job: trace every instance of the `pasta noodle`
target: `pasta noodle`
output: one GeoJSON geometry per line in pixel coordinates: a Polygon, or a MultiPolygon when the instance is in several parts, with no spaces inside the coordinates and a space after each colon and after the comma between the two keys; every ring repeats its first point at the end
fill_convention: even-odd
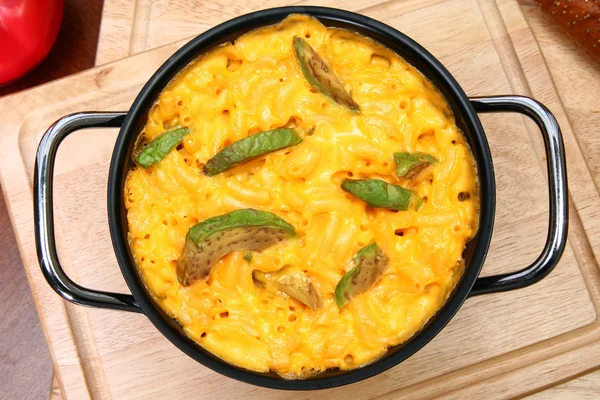
{"type": "Polygon", "coordinates": [[[414,68],[397,55],[373,41],[344,30],[323,27],[316,19],[294,14],[276,26],[259,29],[209,51],[187,66],[165,89],[150,112],[143,133],[147,143],[178,124],[191,130],[180,145],[153,166],[132,168],[126,181],[125,202],[128,211],[129,241],[141,278],[158,304],[182,325],[186,335],[227,362],[256,371],[274,371],[288,378],[304,378],[329,368],[353,369],[374,361],[392,347],[412,337],[440,309],[462,274],[464,245],[478,232],[477,180],[472,156],[443,96],[414,68]],[[251,208],[272,212],[294,226],[299,235],[246,258],[244,252],[231,252],[216,262],[208,279],[182,287],[175,272],[188,230],[198,222],[242,208],[251,208]],[[304,133],[301,144],[276,151],[213,176],[202,174],[203,166],[223,148],[252,134],[283,127],[295,128],[304,133]],[[323,57],[362,109],[358,115],[324,97],[307,82],[296,62],[292,42],[295,36],[303,38],[323,57]],[[339,310],[332,295],[340,278],[354,266],[353,256],[359,249],[375,241],[389,258],[389,266],[377,284],[339,310]],[[371,207],[339,187],[346,178],[359,179],[377,178],[404,187],[425,199],[421,210],[396,211],[371,207]],[[324,300],[324,306],[314,310],[286,294],[272,292],[254,285],[252,271],[273,272],[291,266],[307,274],[324,300]],[[438,163],[412,179],[397,177],[393,152],[424,152],[434,157],[438,163]]]}

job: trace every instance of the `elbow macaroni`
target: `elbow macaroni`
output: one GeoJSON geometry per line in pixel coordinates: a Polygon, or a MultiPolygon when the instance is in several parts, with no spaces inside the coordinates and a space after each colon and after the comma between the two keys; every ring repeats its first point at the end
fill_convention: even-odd
{"type": "Polygon", "coordinates": [[[395,53],[368,39],[344,30],[323,27],[316,19],[294,14],[276,26],[259,29],[209,51],[185,68],[163,91],[150,113],[142,135],[150,140],[177,124],[189,127],[192,133],[159,163],[146,169],[132,168],[126,181],[125,202],[128,210],[129,240],[140,275],[152,296],[168,314],[179,321],[188,336],[227,362],[255,371],[274,371],[288,378],[303,378],[329,368],[354,369],[385,355],[387,348],[408,340],[441,308],[463,272],[462,250],[478,229],[477,179],[472,156],[445,100],[427,79],[395,53]],[[295,227],[300,236],[254,254],[251,264],[243,259],[244,252],[234,252],[217,261],[208,279],[184,288],[178,283],[175,270],[187,232],[196,222],[241,208],[254,208],[276,213],[295,227]],[[284,126],[316,129],[297,146],[274,152],[210,178],[202,174],[202,166],[222,148],[251,134],[284,126]],[[356,116],[313,90],[296,64],[292,47],[293,36],[305,37],[336,73],[363,111],[356,116]],[[353,267],[352,256],[362,247],[376,240],[391,262],[380,282],[338,311],[332,294],[340,278],[353,267]],[[411,190],[428,201],[420,211],[394,211],[372,208],[340,189],[341,181],[346,178],[381,178],[411,190]],[[253,286],[252,270],[275,271],[289,264],[307,272],[324,299],[325,306],[315,311],[282,293],[275,294],[253,286]],[[393,155],[397,151],[419,151],[431,154],[440,162],[413,180],[396,177],[393,155]]]}

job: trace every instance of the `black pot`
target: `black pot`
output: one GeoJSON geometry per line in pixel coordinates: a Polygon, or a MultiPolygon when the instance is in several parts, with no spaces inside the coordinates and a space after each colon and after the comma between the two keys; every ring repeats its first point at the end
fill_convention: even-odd
{"type": "Polygon", "coordinates": [[[469,99],[450,73],[424,48],[397,30],[367,17],[342,10],[318,7],[282,7],[247,14],[219,25],[190,41],[163,64],[142,89],[128,112],[83,112],[63,117],[50,127],[40,142],[37,154],[34,184],[34,203],[37,253],[41,268],[50,286],[65,299],[76,304],[144,313],[162,334],[186,354],[205,366],[231,378],[261,386],[280,389],[320,389],[348,384],[373,376],[400,363],[428,343],[450,320],[469,296],[505,291],[525,287],[542,279],[555,267],[565,247],[567,232],[567,187],[564,152],[560,129],[554,117],[543,105],[532,99],[519,96],[484,97],[469,99]],[[476,160],[480,192],[480,226],[476,237],[467,244],[464,254],[466,268],[464,274],[446,303],[420,332],[404,343],[389,349],[385,356],[367,366],[351,371],[329,370],[308,380],[285,380],[273,373],[257,373],[228,364],[205,350],[185,335],[177,322],[165,314],[151,298],[137,273],[127,239],[128,228],[124,203],[124,182],[132,162],[132,150],[136,139],[146,120],[148,112],[162,90],[176,73],[201,54],[220,44],[256,28],[277,23],[292,13],[307,14],[318,18],[323,24],[347,29],[372,38],[396,52],[430,79],[443,94],[453,111],[458,126],[464,133],[476,160]],[[52,194],[53,169],[58,146],[67,135],[79,129],[93,127],[121,127],[111,161],[108,183],[108,220],[115,253],[123,275],[133,295],[102,292],[81,287],[66,276],[59,263],[55,245],[52,194]],[[494,220],[496,197],[493,167],[490,151],[477,112],[501,112],[520,112],[533,119],[541,130],[545,144],[549,182],[550,208],[548,237],[543,251],[533,264],[514,273],[478,278],[490,244],[494,220]]]}

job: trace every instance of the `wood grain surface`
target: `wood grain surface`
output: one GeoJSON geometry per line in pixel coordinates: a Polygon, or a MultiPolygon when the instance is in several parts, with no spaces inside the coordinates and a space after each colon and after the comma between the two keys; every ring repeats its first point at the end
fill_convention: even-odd
{"type": "Polygon", "coordinates": [[[527,400],[597,400],[600,395],[600,372],[599,370],[585,374],[578,378],[568,381],[564,383],[527,397],[527,400]]]}
{"type": "MultiPolygon", "coordinates": [[[[600,188],[600,136],[598,132],[600,125],[600,61],[597,61],[576,43],[558,29],[553,23],[552,19],[544,13],[535,5],[533,0],[529,0],[523,3],[523,8],[538,41],[557,88],[571,124],[579,139],[588,166],[592,174],[596,188],[600,188]]],[[[598,25],[600,30],[600,21],[598,25]]]]}
{"type": "MultiPolygon", "coordinates": [[[[36,311],[4,200],[4,196],[0,194],[0,299],[0,316],[0,368],[0,398],[25,400],[46,398],[51,383],[52,363],[36,311]]],[[[16,82],[0,87],[0,97],[36,86],[93,67],[95,56],[103,5],[103,0],[65,0],[63,22],[56,42],[46,59],[33,71],[16,82]]],[[[0,109],[3,118],[8,110],[0,109]]]]}
{"type": "Polygon", "coordinates": [[[52,365],[22,264],[3,196],[0,196],[0,299],[0,312],[2,316],[0,320],[0,387],[2,391],[0,398],[13,399],[37,399],[44,398],[47,394],[52,372],[52,365]]]}
{"type": "MultiPolygon", "coordinates": [[[[598,240],[593,234],[593,225],[591,230],[590,225],[588,221],[587,233],[582,230],[571,235],[571,239],[572,249],[568,250],[564,260],[559,268],[551,277],[560,273],[558,279],[548,284],[545,282],[540,285],[539,291],[537,286],[520,292],[515,292],[515,296],[503,299],[498,296],[480,302],[477,298],[477,304],[471,307],[469,303],[464,307],[468,309],[468,314],[464,308],[456,318],[464,318],[461,322],[456,323],[452,329],[449,325],[448,330],[453,329],[453,331],[446,336],[446,331],[442,334],[444,337],[440,339],[436,338],[436,341],[427,347],[423,352],[428,351],[428,348],[435,345],[440,340],[444,340],[443,344],[450,340],[454,347],[456,342],[451,340],[453,338],[465,338],[461,340],[475,344],[475,348],[466,352],[463,356],[467,358],[471,357],[470,362],[477,359],[477,353],[484,355],[490,346],[491,352],[497,356],[492,358],[489,362],[479,362],[465,366],[456,373],[451,372],[441,375],[435,375],[434,379],[431,376],[427,379],[406,386],[406,381],[411,382],[410,378],[404,380],[396,390],[382,397],[388,397],[393,398],[398,396],[402,393],[409,393],[414,396],[413,391],[417,390],[422,397],[430,397],[429,394],[438,394],[438,395],[452,391],[454,396],[462,395],[464,397],[475,394],[484,395],[489,392],[490,387],[494,387],[498,388],[497,397],[503,397],[517,395],[521,395],[527,391],[523,389],[537,390],[548,385],[547,381],[552,383],[562,381],[569,377],[580,373],[581,369],[590,364],[590,355],[595,354],[597,359],[597,348],[589,345],[582,345],[576,350],[570,352],[562,353],[555,351],[538,351],[546,345],[546,350],[558,348],[560,343],[563,347],[566,342],[573,347],[575,342],[579,345],[585,341],[581,339],[589,336],[589,331],[594,329],[587,329],[594,325],[596,320],[597,304],[597,278],[595,272],[597,267],[592,253],[598,248],[589,248],[589,242],[585,241],[590,237],[595,240],[598,240]],[[526,311],[519,315],[523,316],[535,310],[544,310],[544,307],[550,307],[549,310],[553,310],[554,316],[551,324],[550,320],[540,319],[532,322],[543,325],[547,325],[540,330],[535,330],[540,327],[533,326],[534,332],[530,332],[526,329],[533,328],[526,324],[522,326],[517,325],[515,334],[519,334],[523,336],[531,335],[532,341],[529,346],[525,345],[518,347],[523,344],[516,342],[520,339],[515,335],[515,342],[512,342],[511,335],[505,332],[501,335],[498,335],[498,330],[485,330],[481,336],[481,342],[478,342],[478,338],[477,333],[471,338],[472,332],[461,334],[461,331],[470,324],[479,327],[478,323],[481,323],[481,314],[486,313],[483,315],[492,314],[497,311],[504,317],[494,323],[495,315],[491,317],[493,327],[501,328],[504,326],[513,326],[516,321],[513,319],[511,325],[511,318],[515,315],[510,315],[512,308],[515,304],[519,305],[528,301],[533,301],[534,305],[530,307],[526,307],[526,311]],[[562,303],[560,307],[564,307],[567,311],[572,310],[577,307],[584,307],[571,315],[562,316],[561,311],[555,312],[551,299],[549,305],[547,302],[537,303],[534,297],[539,296],[548,301],[548,297],[543,295],[549,293],[545,291],[551,291],[563,301],[562,295],[566,298],[570,295],[569,291],[578,290],[586,293],[580,298],[580,302],[576,307],[574,303],[562,303]],[[538,355],[535,368],[528,368],[523,360],[519,363],[519,359],[530,355],[534,353],[538,355]],[[516,373],[506,366],[511,363],[521,365],[523,370],[516,373]],[[582,279],[579,280],[580,283],[573,286],[568,286],[574,284],[573,278],[577,276],[577,270],[582,273],[582,279]],[[442,390],[439,386],[442,381],[449,381],[447,391],[442,390]],[[547,355],[551,353],[555,355],[543,359],[538,356],[543,353],[547,355]],[[579,353],[580,355],[577,362],[572,362],[573,358],[577,356],[579,353]],[[565,367],[557,371],[557,365],[564,365],[565,367]],[[511,352],[506,352],[507,349],[502,347],[508,347],[508,349],[515,349],[511,352]],[[538,334],[542,333],[541,337],[535,337],[536,332],[538,334]],[[475,371],[474,365],[482,368],[475,371]],[[580,325],[582,329],[572,329],[580,325]],[[565,322],[567,326],[558,327],[565,322]],[[482,379],[480,375],[485,375],[486,379],[482,379]],[[463,389],[458,388],[461,385],[465,385],[463,389]],[[466,319],[466,325],[461,325],[461,323],[465,323],[464,319],[466,319]],[[586,308],[585,304],[592,305],[586,308]],[[541,285],[549,285],[542,288],[541,285]],[[561,293],[560,289],[566,290],[561,293]],[[589,322],[593,323],[585,326],[589,322]],[[544,375],[540,379],[540,374],[544,375]],[[502,300],[508,300],[506,303],[502,300]],[[548,342],[554,342],[549,345],[548,342]],[[515,384],[519,382],[520,386],[515,384]],[[563,287],[566,283],[567,287],[563,287]],[[588,313],[588,317],[584,316],[588,313]],[[561,338],[560,342],[557,338],[561,338]],[[487,344],[484,340],[488,340],[487,344]],[[481,343],[481,347],[477,344],[481,343]],[[565,271],[568,271],[565,276],[565,271]],[[582,284],[585,280],[585,284],[581,285],[582,284]],[[586,249],[586,242],[588,247],[586,249]],[[406,390],[402,389],[403,386],[406,390]],[[591,236],[589,232],[592,232],[591,236]]],[[[476,5],[475,10],[481,12],[480,17],[485,20],[485,24],[481,26],[480,21],[471,22],[472,26],[468,26],[471,29],[477,28],[479,22],[479,27],[487,28],[493,46],[493,53],[486,46],[484,53],[484,57],[489,57],[497,54],[496,62],[502,67],[498,70],[507,80],[504,85],[508,84],[508,86],[498,85],[501,80],[497,80],[493,83],[497,86],[477,80],[473,81],[468,81],[472,78],[467,73],[476,73],[476,69],[464,72],[457,70],[453,70],[453,68],[458,69],[464,61],[458,61],[450,68],[454,74],[458,77],[462,85],[468,90],[469,94],[490,94],[485,92],[485,90],[500,89],[528,94],[528,92],[543,100],[544,102],[557,104],[560,108],[560,102],[557,103],[553,97],[555,94],[552,87],[547,85],[548,75],[543,72],[543,66],[539,72],[539,54],[536,54],[535,41],[530,40],[533,38],[528,34],[528,27],[519,19],[517,14],[515,18],[515,11],[510,2],[505,2],[499,1],[495,7],[493,2],[485,1],[480,1],[475,3],[472,2],[468,5],[476,5]],[[509,22],[517,22],[509,29],[505,28],[509,25],[509,22]],[[538,65],[537,71],[531,66],[538,65]],[[526,63],[526,61],[533,63],[533,64],[526,63]],[[530,45],[534,43],[534,48],[530,45]]],[[[501,270],[509,270],[514,267],[513,262],[519,259],[527,258],[532,259],[535,255],[535,245],[539,246],[543,239],[542,230],[541,226],[544,224],[543,219],[543,211],[545,210],[543,206],[535,205],[536,202],[544,202],[543,196],[539,198],[525,196],[525,200],[529,205],[534,204],[534,210],[540,214],[531,214],[519,221],[512,223],[507,222],[510,217],[514,213],[522,210],[516,209],[509,209],[506,213],[499,216],[498,229],[502,229],[501,233],[495,236],[495,244],[492,250],[491,260],[486,265],[486,273],[501,270]],[[522,230],[521,226],[524,222],[532,225],[531,230],[522,230]],[[505,227],[500,228],[501,222],[506,222],[505,227]],[[498,254],[493,256],[495,250],[498,254]],[[515,251],[512,246],[517,246],[515,251]]],[[[162,40],[165,39],[159,34],[162,29],[154,27],[149,17],[154,12],[161,16],[163,12],[168,12],[171,8],[175,10],[177,17],[185,19],[181,25],[185,27],[181,32],[185,33],[192,29],[203,29],[198,27],[194,28],[194,22],[197,21],[210,25],[220,21],[219,18],[226,19],[230,17],[229,12],[236,13],[242,12],[239,10],[230,10],[218,4],[212,4],[204,6],[200,6],[193,9],[194,12],[185,13],[181,15],[177,14],[177,7],[182,7],[183,3],[172,1],[167,4],[162,2],[139,1],[135,8],[136,21],[142,21],[136,30],[132,27],[129,34],[132,40],[129,46],[129,51],[143,50],[149,48],[154,44],[163,44],[162,40]],[[145,27],[143,23],[144,17],[149,22],[145,27]],[[213,18],[214,22],[210,22],[210,18],[213,18]],[[149,34],[146,32],[155,32],[149,34]]],[[[412,13],[413,19],[425,18],[421,23],[424,25],[428,23],[432,26],[436,21],[427,21],[428,12],[439,11],[444,9],[440,8],[429,8],[424,6],[422,2],[417,1],[407,2],[392,1],[388,2],[384,5],[378,4],[370,4],[371,7],[361,12],[366,13],[389,23],[385,18],[391,18],[392,21],[396,21],[401,27],[428,47],[436,47],[434,53],[443,60],[442,61],[448,65],[453,63],[452,57],[454,57],[452,53],[436,46],[436,43],[426,43],[428,38],[424,36],[418,38],[416,37],[422,30],[422,35],[426,35],[425,26],[421,27],[416,27],[410,23],[414,20],[408,17],[395,19],[391,14],[401,11],[408,14],[412,13]],[[414,29],[418,32],[414,35],[408,31],[414,29]]],[[[500,197],[499,202],[506,202],[506,195],[511,192],[509,185],[510,185],[510,163],[519,160],[515,156],[510,154],[511,149],[506,147],[507,143],[503,143],[500,139],[500,131],[503,126],[510,128],[517,128],[516,130],[523,126],[522,120],[519,117],[512,120],[498,122],[493,120],[495,118],[485,118],[486,129],[494,136],[498,135],[495,142],[492,144],[493,150],[496,149],[494,153],[495,160],[497,160],[496,165],[499,175],[499,183],[500,187],[504,187],[504,200],[500,197]],[[505,176],[503,178],[501,168],[509,168],[504,171],[505,176]]],[[[77,193],[83,194],[85,189],[74,187],[80,184],[85,187],[86,183],[78,181],[73,185],[72,180],[78,175],[77,170],[90,165],[90,164],[100,168],[105,167],[102,157],[106,154],[102,154],[99,158],[85,160],[87,155],[83,155],[73,162],[73,165],[66,165],[63,174],[63,186],[61,189],[73,191],[75,189],[77,193]]],[[[465,41],[465,36],[458,35],[453,28],[449,33],[449,41],[458,45],[466,43],[473,48],[473,53],[464,57],[472,56],[478,50],[483,47],[482,42],[486,45],[490,44],[486,39],[485,35],[481,36],[476,36],[470,40],[465,41]]],[[[592,214],[598,210],[592,206],[586,206],[586,201],[590,201],[591,197],[586,197],[585,193],[590,194],[589,186],[583,185],[583,187],[571,192],[572,196],[577,198],[574,206],[576,214],[580,215],[588,209],[592,214]]],[[[62,213],[58,213],[66,220],[71,221],[82,212],[92,212],[93,220],[93,224],[102,223],[102,215],[86,208],[77,210],[77,207],[72,204],[67,204],[60,209],[62,213]]],[[[116,68],[107,72],[103,70],[96,75],[94,79],[98,85],[103,91],[111,88],[111,84],[105,81],[112,79],[128,82],[123,71],[120,77],[116,68]],[[113,75],[112,78],[105,78],[105,75],[113,75]],[[99,78],[100,83],[97,82],[99,78]]],[[[530,150],[539,155],[539,149],[540,143],[535,141],[535,129],[529,130],[526,129],[515,136],[505,138],[513,147],[515,143],[520,143],[523,139],[527,140],[532,139],[530,150]],[[536,145],[538,149],[536,153],[536,145]]],[[[94,357],[102,358],[102,355],[94,354],[92,350],[92,354],[83,357],[88,357],[88,361],[83,361],[84,370],[96,367],[101,364],[99,369],[104,370],[114,370],[115,365],[110,364],[116,362],[112,360],[109,362],[98,361],[94,357]]],[[[103,285],[108,289],[118,287],[124,289],[121,282],[118,279],[118,273],[117,276],[112,276],[107,280],[102,280],[103,285]]],[[[112,393],[109,386],[109,392],[103,391],[103,388],[96,383],[88,383],[88,386],[92,386],[90,392],[95,394],[100,398],[106,397],[107,393],[112,393]]],[[[418,366],[419,361],[414,362],[413,359],[391,371],[402,370],[402,373],[406,373],[405,364],[408,364],[408,371],[419,371],[418,366]]],[[[458,5],[456,10],[466,13],[473,12],[474,7],[464,7],[464,2],[447,2],[440,2],[445,3],[445,7],[457,6],[457,3],[463,3],[458,5]]],[[[126,100],[119,98],[111,102],[106,102],[93,100],[88,103],[82,103],[99,105],[106,104],[111,104],[115,107],[122,104],[127,104],[126,100]]],[[[380,394],[377,389],[390,384],[385,381],[378,380],[379,386],[365,385],[361,386],[357,384],[358,389],[372,388],[371,393],[376,393],[380,394]]],[[[443,353],[448,350],[443,346],[435,346],[432,354],[436,357],[441,357],[448,356],[443,353]]],[[[80,141],[82,142],[75,141],[70,148],[74,149],[78,148],[78,145],[84,143],[89,140],[93,135],[83,134],[88,136],[80,141]]],[[[587,167],[580,160],[574,163],[575,171],[585,171],[587,167]]],[[[33,147],[29,144],[26,139],[21,142],[21,149],[24,154],[33,147]]],[[[574,150],[569,144],[573,145],[574,142],[577,148],[577,141],[573,141],[573,136],[569,137],[569,132],[566,132],[567,139],[571,139],[571,141],[567,140],[568,144],[568,149],[577,153],[578,149],[574,150]]],[[[29,125],[37,123],[41,126],[40,115],[28,118],[29,125]]],[[[96,268],[100,267],[103,254],[105,250],[98,250],[95,257],[99,258],[96,268]]],[[[165,362],[177,368],[179,364],[173,364],[174,360],[170,358],[160,358],[160,362],[165,362]]],[[[535,180],[539,178],[537,171],[533,176],[524,183],[524,187],[529,183],[535,183],[535,180]]],[[[103,175],[98,173],[98,178],[93,185],[88,183],[89,187],[98,184],[102,184],[102,176],[105,176],[105,170],[103,175]]],[[[585,180],[590,178],[589,171],[580,177],[575,181],[585,180]]],[[[119,339],[114,337],[116,331],[118,331],[118,326],[113,326],[112,339],[106,338],[112,341],[119,339]]],[[[86,227],[80,223],[77,227],[79,232],[87,232],[86,227]]],[[[33,136],[38,138],[40,132],[36,131],[37,127],[27,126],[27,129],[31,129],[36,132],[33,136]]],[[[144,69],[136,64],[128,64],[128,68],[138,68],[139,72],[144,69]]],[[[94,378],[103,378],[107,380],[114,379],[114,376],[100,376],[94,375],[94,378]]],[[[168,27],[169,23],[169,17],[165,21],[160,21],[160,26],[168,27]]],[[[89,338],[89,333],[80,333],[80,338],[89,338]]],[[[262,8],[260,4],[257,7],[256,2],[251,2],[250,8],[255,7],[262,8]]],[[[536,190],[543,191],[543,185],[532,187],[536,190]]],[[[72,103],[59,111],[63,111],[73,107],[72,103]]],[[[96,319],[94,316],[86,315],[88,321],[96,319]]],[[[120,19],[125,21],[124,14],[116,14],[120,19]]],[[[456,360],[451,357],[444,361],[452,363],[456,360]]],[[[141,333],[150,335],[152,333],[144,329],[141,333]]],[[[250,394],[260,395],[253,390],[249,390],[250,394]]],[[[132,396],[136,393],[139,397],[141,394],[137,393],[124,392],[132,396]]],[[[105,33],[107,25],[104,22],[102,28],[105,33]]],[[[396,379],[391,372],[387,378],[396,379]]],[[[347,2],[346,7],[352,7],[352,2],[347,2]]],[[[597,201],[597,193],[595,193],[592,200],[597,201]]],[[[240,6],[242,11],[248,11],[244,6],[240,6]]],[[[101,57],[101,48],[99,45],[99,49],[98,57],[101,57]]],[[[99,283],[99,280],[90,279],[90,282],[94,282],[99,283]]],[[[169,350],[166,348],[162,350],[166,355],[169,350]]],[[[76,316],[82,314],[78,311],[74,310],[76,316]]],[[[485,62],[475,67],[486,66],[485,62]]],[[[110,146],[107,146],[107,153],[110,154],[110,146]]],[[[47,112],[43,116],[55,115],[47,112]]],[[[80,84],[85,84],[85,80],[77,82],[80,84]]],[[[65,251],[68,251],[69,245],[67,242],[65,251]]],[[[340,7],[344,7],[344,5],[338,5],[339,2],[334,5],[340,7]]],[[[566,118],[563,117],[561,121],[560,115],[561,125],[566,118]]],[[[93,231],[99,235],[105,233],[93,231]]],[[[113,135],[107,130],[106,135],[113,135]]],[[[535,169],[533,164],[528,168],[535,169]]],[[[189,366],[193,368],[192,364],[184,364],[189,366]]],[[[168,34],[173,34],[171,29],[168,34]]],[[[427,376],[427,370],[423,373],[427,376]]],[[[92,79],[91,75],[87,81],[92,79]]],[[[132,356],[129,351],[127,355],[132,356]]],[[[333,391],[332,395],[338,392],[333,391]]],[[[415,357],[420,357],[420,353],[415,357]]],[[[575,221],[576,225],[580,222],[575,221]]],[[[467,22],[466,19],[461,22],[467,22]]],[[[73,247],[73,243],[71,243],[71,248],[73,247]]],[[[66,308],[71,310],[70,306],[66,308]]],[[[359,392],[358,395],[365,392],[359,392]]],[[[525,143],[523,146],[528,147],[525,143]]],[[[551,107],[555,112],[555,108],[551,107]]],[[[70,160],[67,164],[71,164],[70,160]]],[[[95,208],[92,204],[91,208],[95,208]]],[[[578,224],[583,228],[582,224],[578,224]]],[[[102,317],[100,320],[106,319],[102,317]]],[[[104,350],[108,350],[107,346],[104,350]]],[[[428,39],[433,41],[433,38],[428,39]]],[[[129,346],[133,345],[130,342],[129,346]]],[[[100,203],[93,203],[97,205],[100,203]]]]}
{"type": "MultiPolygon", "coordinates": [[[[597,133],[600,126],[600,103],[598,99],[600,92],[600,63],[562,32],[560,28],[535,4],[535,0],[521,0],[521,6],[535,35],[553,79],[573,130],[579,140],[582,151],[595,183],[596,188],[600,188],[600,166],[597,162],[600,158],[600,139],[597,133]]],[[[600,399],[600,371],[595,371],[532,396],[532,400],[563,399],[600,399]]]]}

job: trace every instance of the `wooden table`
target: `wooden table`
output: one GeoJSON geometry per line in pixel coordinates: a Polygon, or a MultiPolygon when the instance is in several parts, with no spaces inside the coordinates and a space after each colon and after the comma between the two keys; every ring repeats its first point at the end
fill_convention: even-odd
{"type": "MultiPolygon", "coordinates": [[[[48,397],[52,374],[52,364],[35,309],[5,204],[4,196],[0,196],[0,299],[0,338],[0,387],[2,391],[0,398],[13,399],[40,399],[48,397]]],[[[103,5],[103,0],[65,0],[63,23],[57,40],[48,57],[31,73],[19,81],[0,88],[0,96],[24,90],[95,66],[95,57],[103,5]]]]}
{"type": "MultiPolygon", "coordinates": [[[[10,356],[19,361],[16,368],[7,364],[11,362],[6,356],[0,363],[0,387],[9,387],[8,398],[38,398],[46,396],[50,373],[48,356],[44,345],[31,300],[22,301],[30,298],[11,229],[4,229],[0,233],[0,264],[8,267],[0,269],[0,292],[8,302],[0,303],[0,311],[10,317],[0,323],[0,332],[4,333],[9,325],[12,329],[8,336],[3,334],[3,345],[11,349],[10,356]],[[23,331],[28,335],[24,340],[23,331]]],[[[20,90],[88,68],[93,66],[102,4],[101,0],[86,2],[85,8],[81,2],[66,0],[65,21],[58,41],[49,58],[32,74],[22,81],[0,89],[0,95],[20,90]]],[[[554,398],[594,398],[600,391],[600,371],[534,395],[535,399],[554,398]]],[[[566,40],[551,26],[545,26],[546,21],[537,13],[531,11],[531,2],[525,1],[523,7],[537,35],[543,50],[548,41],[566,40]]],[[[0,227],[8,226],[8,217],[2,200],[0,200],[0,227]]],[[[583,59],[591,63],[595,62],[573,46],[573,58],[579,62],[583,59]]]]}

